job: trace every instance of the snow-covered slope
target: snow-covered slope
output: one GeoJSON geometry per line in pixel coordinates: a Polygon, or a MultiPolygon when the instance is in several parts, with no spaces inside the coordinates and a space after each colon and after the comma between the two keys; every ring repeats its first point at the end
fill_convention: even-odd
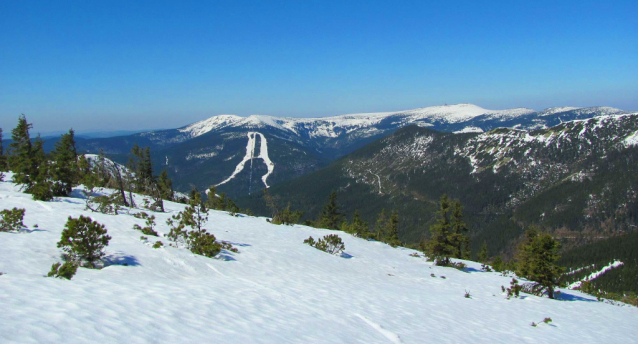
{"type": "MultiPolygon", "coordinates": [[[[258,217],[233,217],[223,212],[211,212],[207,228],[220,239],[232,242],[241,251],[237,253],[224,252],[216,259],[197,256],[182,248],[168,247],[154,249],[150,246],[158,237],[144,243],[132,226],[143,222],[127,214],[112,216],[85,212],[83,199],[70,197],[48,202],[35,202],[8,181],[0,184],[0,209],[19,207],[26,209],[25,223],[29,228],[21,233],[0,233],[0,328],[0,343],[195,343],[210,342],[235,343],[632,343],[637,336],[638,308],[620,307],[598,302],[594,298],[572,290],[563,290],[559,301],[525,295],[519,299],[505,300],[500,285],[508,285],[510,279],[495,273],[480,272],[478,264],[469,262],[468,272],[435,266],[424,259],[408,256],[415,251],[355,238],[344,233],[299,226],[275,226],[258,217]],[[106,249],[108,266],[99,271],[81,268],[71,281],[43,277],[61,257],[56,245],[67,218],[85,214],[105,225],[112,240],[106,249]],[[327,254],[301,243],[307,236],[320,237],[334,232],[343,238],[347,254],[340,257],[327,254]],[[549,316],[554,322],[532,327],[531,322],[538,323],[549,316]],[[470,291],[472,298],[464,298],[465,291],[470,291]]],[[[166,202],[167,213],[156,214],[159,233],[167,234],[166,220],[184,205],[166,202]]]]}

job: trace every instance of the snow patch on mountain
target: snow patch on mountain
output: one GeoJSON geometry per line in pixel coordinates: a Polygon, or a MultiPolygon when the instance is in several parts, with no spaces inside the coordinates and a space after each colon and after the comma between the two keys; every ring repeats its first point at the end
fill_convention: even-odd
{"type": "Polygon", "coordinates": [[[267,178],[271,175],[274,170],[274,163],[270,159],[268,153],[267,141],[264,135],[258,132],[248,132],[247,134],[248,140],[246,148],[246,154],[236,167],[231,176],[216,185],[219,186],[231,181],[238,174],[244,169],[246,163],[250,160],[250,168],[252,168],[253,159],[262,159],[265,164],[266,164],[268,172],[261,178],[266,188],[270,188],[267,183],[267,178]],[[260,152],[258,156],[254,156],[254,154],[256,143],[256,138],[258,134],[261,139],[260,152]]]}
{"type": "Polygon", "coordinates": [[[638,130],[632,134],[628,135],[623,141],[624,145],[627,147],[638,145],[638,130]]]}
{"type": "Polygon", "coordinates": [[[256,142],[256,136],[254,132],[247,133],[248,140],[246,148],[246,153],[243,159],[239,163],[236,167],[231,176],[216,185],[217,186],[223,185],[231,180],[244,169],[246,162],[251,161],[252,164],[252,160],[254,153],[256,142]]]}
{"type": "Polygon", "coordinates": [[[260,136],[261,140],[260,141],[260,153],[257,157],[263,160],[267,167],[267,172],[261,179],[267,189],[269,186],[267,183],[267,178],[271,175],[274,170],[274,163],[270,159],[268,154],[268,150],[267,141],[264,135],[260,133],[255,133],[260,136]]]}
{"type": "Polygon", "coordinates": [[[557,113],[566,112],[578,109],[581,109],[578,107],[553,107],[544,110],[538,113],[542,116],[545,116],[552,115],[557,113]]]}
{"type": "Polygon", "coordinates": [[[580,281],[575,282],[569,285],[567,289],[576,289],[581,287],[583,281],[590,281],[595,279],[614,268],[624,265],[624,263],[620,261],[616,260],[604,267],[598,271],[592,273],[580,281]]]}
{"type": "Polygon", "coordinates": [[[466,127],[461,130],[459,130],[454,132],[455,134],[462,133],[480,133],[484,132],[481,128],[469,126],[467,127],[466,127]]]}

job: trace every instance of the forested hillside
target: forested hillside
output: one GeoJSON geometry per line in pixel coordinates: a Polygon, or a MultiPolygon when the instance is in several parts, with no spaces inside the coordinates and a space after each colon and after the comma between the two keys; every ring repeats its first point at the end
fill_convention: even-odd
{"type": "MultiPolygon", "coordinates": [[[[305,211],[303,219],[311,220],[317,217],[331,190],[337,190],[339,204],[343,213],[351,217],[356,209],[371,227],[381,210],[398,210],[400,216],[399,237],[405,244],[414,245],[429,237],[428,227],[433,223],[439,199],[443,193],[462,202],[465,218],[471,229],[472,250],[475,255],[483,243],[487,243],[489,255],[493,257],[500,254],[507,258],[513,256],[516,244],[526,228],[533,225],[550,232],[563,243],[563,251],[634,230],[638,222],[638,175],[638,149],[632,141],[638,127],[638,115],[621,116],[603,116],[588,120],[567,122],[554,127],[530,132],[511,129],[496,129],[487,133],[451,134],[413,126],[402,129],[389,137],[374,142],[346,156],[324,169],[271,188],[269,192],[284,203],[291,202],[294,208],[305,211]]],[[[240,205],[262,214],[266,210],[259,195],[239,200],[240,205]]]]}

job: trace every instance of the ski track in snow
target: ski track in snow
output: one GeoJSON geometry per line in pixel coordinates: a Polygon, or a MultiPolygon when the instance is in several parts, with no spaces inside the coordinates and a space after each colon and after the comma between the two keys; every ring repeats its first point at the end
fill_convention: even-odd
{"type": "Polygon", "coordinates": [[[400,338],[397,334],[396,334],[392,332],[385,329],[380,325],[359,314],[354,314],[368,324],[371,327],[385,337],[391,342],[397,344],[403,343],[402,342],[400,338]]]}
{"type": "Polygon", "coordinates": [[[251,161],[251,172],[252,170],[252,160],[259,157],[266,164],[268,172],[261,178],[264,184],[268,189],[267,179],[272,173],[274,170],[274,163],[270,159],[268,153],[267,141],[264,135],[258,132],[247,132],[248,142],[246,148],[246,153],[243,159],[236,167],[233,173],[227,179],[216,185],[217,186],[223,185],[231,180],[244,169],[246,162],[251,161]],[[256,137],[258,134],[261,138],[260,151],[259,155],[255,157],[254,153],[256,142],[256,137]]]}

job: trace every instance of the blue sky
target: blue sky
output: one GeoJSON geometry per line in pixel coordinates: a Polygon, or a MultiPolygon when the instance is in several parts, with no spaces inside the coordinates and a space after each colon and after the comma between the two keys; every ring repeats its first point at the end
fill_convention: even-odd
{"type": "Polygon", "coordinates": [[[0,0],[0,125],[7,134],[23,112],[41,133],[73,127],[80,131],[127,129],[131,130],[176,127],[222,113],[303,117],[362,112],[400,110],[449,103],[472,103],[491,109],[518,107],[586,106],[605,105],[638,111],[638,1],[309,1],[30,1],[0,0]]]}

